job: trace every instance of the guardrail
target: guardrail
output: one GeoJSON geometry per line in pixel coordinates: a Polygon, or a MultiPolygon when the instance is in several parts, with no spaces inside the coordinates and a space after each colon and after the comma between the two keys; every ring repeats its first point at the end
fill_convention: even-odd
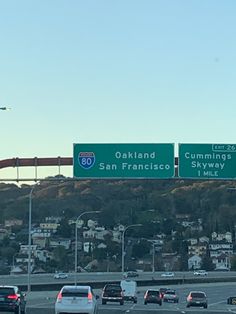
{"type": "MultiPolygon", "coordinates": [[[[207,277],[201,278],[188,278],[182,277],[184,278],[168,279],[147,279],[149,280],[144,279],[142,280],[138,279],[134,279],[139,287],[144,286],[154,286],[177,285],[184,284],[205,283],[228,282],[236,282],[236,277],[225,277],[211,278],[207,277]]],[[[63,285],[74,285],[74,281],[72,282],[64,282],[60,281],[62,282],[42,284],[44,283],[36,284],[31,284],[31,291],[59,291],[63,285]]],[[[108,280],[94,281],[88,280],[90,281],[79,281],[77,285],[90,285],[93,289],[97,289],[102,288],[108,283],[119,283],[121,280],[108,280]]],[[[22,291],[27,291],[27,285],[25,284],[23,285],[18,285],[22,291]]]]}

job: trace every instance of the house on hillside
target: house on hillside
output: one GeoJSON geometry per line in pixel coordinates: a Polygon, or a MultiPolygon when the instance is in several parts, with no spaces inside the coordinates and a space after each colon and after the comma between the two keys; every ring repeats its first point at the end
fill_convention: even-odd
{"type": "Polygon", "coordinates": [[[22,226],[23,224],[23,220],[19,219],[8,219],[10,220],[5,220],[5,223],[4,224],[6,228],[10,228],[16,226],[22,226]]]}
{"type": "Polygon", "coordinates": [[[60,225],[59,223],[43,222],[45,223],[40,223],[40,229],[50,231],[52,233],[56,233],[57,230],[60,225]]]}
{"type": "Polygon", "coordinates": [[[188,260],[188,268],[189,270],[193,270],[200,269],[201,267],[202,261],[202,257],[198,255],[193,255],[189,257],[188,260]]]}
{"type": "Polygon", "coordinates": [[[217,241],[215,242],[211,242],[209,243],[209,247],[210,257],[212,258],[220,256],[222,254],[227,254],[225,255],[229,256],[233,254],[233,244],[229,242],[221,241],[217,241]]]}
{"type": "Polygon", "coordinates": [[[230,256],[226,254],[223,253],[219,255],[212,258],[212,263],[214,264],[215,268],[215,270],[230,270],[231,268],[230,260],[230,256]]]}
{"type": "Polygon", "coordinates": [[[232,243],[232,233],[230,232],[223,233],[219,233],[213,232],[211,236],[212,237],[212,241],[217,242],[223,241],[227,242],[232,243]]]}
{"type": "Polygon", "coordinates": [[[175,253],[161,253],[162,258],[165,270],[167,271],[171,271],[176,268],[176,265],[178,265],[181,258],[181,256],[176,253],[178,252],[173,252],[175,253]]]}
{"type": "Polygon", "coordinates": [[[191,256],[196,255],[201,256],[205,255],[208,247],[208,244],[206,243],[199,243],[192,245],[188,245],[188,252],[189,256],[191,256]]]}

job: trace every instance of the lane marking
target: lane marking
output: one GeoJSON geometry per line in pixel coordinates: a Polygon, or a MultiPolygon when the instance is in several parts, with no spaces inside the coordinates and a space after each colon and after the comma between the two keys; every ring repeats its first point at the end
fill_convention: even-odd
{"type": "Polygon", "coordinates": [[[130,308],[130,309],[126,310],[126,313],[129,313],[131,309],[132,311],[133,310],[135,306],[135,304],[133,304],[130,308]]]}

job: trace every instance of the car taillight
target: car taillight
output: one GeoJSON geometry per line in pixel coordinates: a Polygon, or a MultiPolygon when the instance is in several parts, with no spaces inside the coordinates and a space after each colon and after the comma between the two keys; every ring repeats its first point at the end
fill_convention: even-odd
{"type": "Polygon", "coordinates": [[[192,300],[192,296],[190,296],[189,295],[188,300],[192,300]]]}
{"type": "Polygon", "coordinates": [[[145,300],[147,297],[147,291],[144,296],[145,300]]]}
{"type": "Polygon", "coordinates": [[[57,298],[57,302],[61,302],[62,300],[62,294],[63,293],[59,292],[57,298]]]}
{"type": "Polygon", "coordinates": [[[91,302],[93,298],[92,293],[90,291],[88,294],[88,301],[91,302]]]}
{"type": "Polygon", "coordinates": [[[15,294],[11,295],[8,295],[7,298],[13,300],[17,300],[18,298],[19,297],[15,294]]]}

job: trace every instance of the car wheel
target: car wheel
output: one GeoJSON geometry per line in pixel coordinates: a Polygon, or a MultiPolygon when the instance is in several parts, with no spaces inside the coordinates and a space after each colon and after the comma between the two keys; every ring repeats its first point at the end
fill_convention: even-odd
{"type": "Polygon", "coordinates": [[[190,306],[188,303],[186,307],[189,308],[190,306]]]}
{"type": "Polygon", "coordinates": [[[204,304],[204,308],[207,308],[207,304],[204,304]]]}
{"type": "Polygon", "coordinates": [[[124,305],[124,301],[120,301],[120,305],[124,305]]]}
{"type": "Polygon", "coordinates": [[[102,304],[105,305],[106,305],[106,301],[104,300],[102,300],[102,304]]]}
{"type": "Polygon", "coordinates": [[[162,306],[162,302],[161,303],[160,301],[159,306],[162,306]]]}
{"type": "Polygon", "coordinates": [[[147,302],[144,302],[144,305],[147,305],[147,302]]]}

